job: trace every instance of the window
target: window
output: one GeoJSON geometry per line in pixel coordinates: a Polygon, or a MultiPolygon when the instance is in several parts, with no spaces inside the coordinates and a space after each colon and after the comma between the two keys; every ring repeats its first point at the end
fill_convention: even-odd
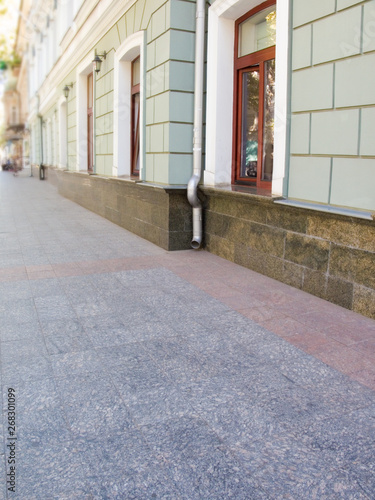
{"type": "Polygon", "coordinates": [[[132,137],[131,144],[131,174],[139,176],[139,128],[140,106],[140,57],[137,57],[132,63],[132,74],[131,97],[131,121],[132,119],[131,128],[132,137]]]}
{"type": "Polygon", "coordinates": [[[248,183],[271,190],[273,167],[275,88],[275,54],[276,32],[276,9],[275,0],[263,3],[236,21],[235,28],[235,42],[234,73],[235,79],[233,152],[234,164],[232,179],[234,183],[248,183]]]}
{"type": "Polygon", "coordinates": [[[93,167],[94,163],[93,152],[93,73],[90,73],[87,77],[87,167],[89,172],[93,172],[93,167]]]}
{"type": "Polygon", "coordinates": [[[144,154],[145,148],[144,141],[145,135],[144,112],[144,53],[145,31],[140,31],[128,36],[117,49],[114,55],[114,90],[113,137],[113,176],[139,177],[144,180],[144,154]]]}
{"type": "Polygon", "coordinates": [[[17,110],[15,106],[12,107],[12,112],[11,125],[16,125],[17,123],[17,110]]]}

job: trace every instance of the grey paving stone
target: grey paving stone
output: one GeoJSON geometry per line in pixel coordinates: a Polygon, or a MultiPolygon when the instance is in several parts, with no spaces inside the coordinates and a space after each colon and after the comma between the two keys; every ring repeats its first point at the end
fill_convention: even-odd
{"type": "Polygon", "coordinates": [[[87,373],[94,373],[101,377],[106,376],[105,367],[95,350],[91,349],[92,350],[83,350],[79,352],[71,352],[51,355],[51,362],[53,371],[56,378],[61,378],[79,375],[84,375],[87,373]]]}
{"type": "Polygon", "coordinates": [[[48,278],[50,279],[36,280],[30,280],[30,287],[32,295],[36,298],[56,296],[65,295],[65,292],[58,278],[48,278]]]}
{"type": "Polygon", "coordinates": [[[93,488],[96,498],[158,498],[175,499],[180,498],[178,490],[168,473],[162,460],[158,460],[138,430],[131,428],[119,434],[114,434],[103,439],[90,440],[83,444],[84,451],[83,460],[85,474],[93,488]]]}
{"type": "Polygon", "coordinates": [[[45,356],[30,356],[16,362],[5,360],[2,364],[2,382],[6,384],[11,385],[27,381],[48,379],[53,377],[53,373],[49,357],[45,356]]]}
{"type": "Polygon", "coordinates": [[[97,303],[100,297],[97,289],[94,284],[91,280],[86,283],[80,283],[78,282],[74,284],[68,285],[64,282],[64,289],[66,294],[69,298],[70,302],[75,305],[87,303],[97,303]]]}
{"type": "Polygon", "coordinates": [[[59,295],[55,296],[36,297],[34,300],[35,305],[39,313],[45,310],[50,310],[52,311],[56,309],[60,309],[72,306],[68,298],[64,295],[59,295]]]}
{"type": "Polygon", "coordinates": [[[277,392],[285,390],[290,386],[290,382],[283,377],[278,372],[273,372],[264,367],[263,372],[255,371],[251,376],[245,377],[240,374],[237,376],[217,376],[199,380],[198,382],[190,381],[184,384],[178,384],[185,398],[187,398],[193,408],[197,411],[206,414],[212,413],[222,408],[230,413],[237,405],[248,406],[254,399],[261,398],[263,393],[277,392]]]}
{"type": "Polygon", "coordinates": [[[93,284],[92,277],[87,275],[83,276],[72,276],[64,277],[60,279],[62,285],[67,292],[71,290],[79,291],[83,292],[85,291],[90,292],[93,288],[93,284]]]}
{"type": "Polygon", "coordinates": [[[355,475],[360,471],[364,471],[370,467],[375,474],[375,465],[372,459],[372,454],[375,447],[375,405],[365,408],[360,408],[352,412],[326,420],[314,422],[308,427],[304,433],[303,438],[305,445],[324,454],[333,466],[345,469],[355,475]]]}
{"type": "Polygon", "coordinates": [[[140,425],[144,425],[157,422],[161,422],[173,418],[179,418],[183,416],[192,415],[198,416],[198,413],[194,411],[188,401],[183,398],[179,390],[172,384],[165,383],[159,388],[139,391],[131,397],[126,397],[126,401],[136,423],[140,425]]]}
{"type": "Polygon", "coordinates": [[[1,341],[5,342],[14,341],[25,339],[28,341],[32,341],[34,338],[38,342],[40,341],[42,334],[41,328],[39,322],[35,321],[36,322],[18,324],[13,322],[0,325],[0,337],[1,341]]]}
{"type": "Polygon", "coordinates": [[[119,365],[109,366],[108,371],[119,390],[124,396],[131,395],[143,390],[163,387],[163,385],[169,383],[169,380],[163,370],[149,357],[141,357],[119,365]]]}
{"type": "Polygon", "coordinates": [[[55,355],[67,353],[73,353],[83,351],[87,351],[93,349],[93,345],[86,333],[82,333],[77,336],[77,335],[66,333],[60,333],[52,335],[45,336],[45,341],[48,352],[51,355],[55,355]]]}
{"type": "Polygon", "coordinates": [[[15,299],[11,305],[3,305],[0,314],[0,319],[2,323],[8,322],[13,323],[18,323],[22,324],[35,322],[38,318],[36,310],[33,304],[29,304],[29,299],[23,299],[24,304],[21,303],[17,304],[17,299],[15,299]]]}
{"type": "Polygon", "coordinates": [[[182,357],[192,356],[196,356],[196,352],[189,346],[185,340],[177,336],[172,336],[174,337],[170,337],[159,339],[154,339],[144,344],[148,352],[157,363],[163,365],[168,362],[172,362],[177,356],[182,357]]]}
{"type": "Polygon", "coordinates": [[[327,469],[322,477],[317,481],[312,483],[309,488],[305,490],[307,496],[313,494],[317,498],[331,498],[367,500],[373,497],[374,485],[373,481],[369,489],[361,477],[355,477],[345,471],[338,469],[327,469]]]}
{"type": "Polygon", "coordinates": [[[101,293],[109,292],[111,294],[117,291],[117,289],[122,287],[121,286],[120,282],[117,278],[115,273],[106,273],[102,274],[95,274],[91,276],[91,279],[97,289],[101,293]]]}
{"type": "Polygon", "coordinates": [[[98,300],[97,296],[95,301],[90,300],[87,302],[82,302],[77,304],[73,304],[73,308],[75,311],[78,318],[85,317],[89,317],[97,315],[110,314],[112,310],[111,306],[103,300],[98,300]]]}
{"type": "Polygon", "coordinates": [[[26,361],[30,358],[41,356],[46,356],[48,355],[43,336],[39,335],[38,337],[35,336],[30,339],[23,339],[6,342],[2,342],[1,349],[1,359],[3,363],[13,363],[17,366],[17,363],[26,361]]]}
{"type": "Polygon", "coordinates": [[[111,315],[98,315],[91,317],[82,317],[81,322],[85,330],[93,345],[98,348],[112,347],[118,345],[124,344],[133,341],[127,333],[127,329],[123,322],[118,317],[111,315]]]}
{"type": "Polygon", "coordinates": [[[93,498],[91,487],[88,480],[83,475],[80,451],[76,448],[74,440],[63,444],[47,445],[35,448],[29,447],[27,451],[23,451],[19,456],[17,462],[17,487],[16,494],[18,499],[38,500],[46,498],[53,499],[79,499],[88,500],[93,498]]]}
{"type": "Polygon", "coordinates": [[[156,276],[154,279],[153,275],[152,270],[146,269],[148,270],[134,270],[122,271],[117,273],[117,277],[123,286],[127,288],[140,288],[144,287],[150,289],[157,284],[156,276]]]}
{"type": "Polygon", "coordinates": [[[124,317],[120,315],[113,316],[115,315],[98,315],[98,320],[96,323],[94,317],[89,317],[87,321],[82,321],[85,329],[92,341],[96,347],[107,347],[113,345],[118,345],[135,342],[140,342],[155,338],[161,338],[175,335],[174,329],[168,325],[158,321],[151,321],[143,320],[140,315],[138,320],[131,323],[124,317]]]}
{"type": "Polygon", "coordinates": [[[119,367],[110,374],[114,383],[130,411],[135,422],[142,425],[192,413],[192,409],[188,402],[183,396],[178,387],[162,372],[151,362],[135,368],[126,367],[119,367]]]}
{"type": "Polygon", "coordinates": [[[357,491],[360,493],[364,493],[368,498],[372,498],[375,490],[375,469],[373,455],[373,446],[370,448],[365,448],[361,454],[361,458],[354,466],[348,465],[347,470],[348,470],[349,484],[354,484],[358,485],[357,491]]]}
{"type": "Polygon", "coordinates": [[[117,316],[128,326],[141,326],[146,322],[153,322],[157,323],[159,319],[157,314],[155,310],[146,306],[140,304],[134,301],[128,301],[122,300],[121,302],[113,303],[111,305],[117,316]]]}
{"type": "Polygon", "coordinates": [[[122,431],[131,425],[131,417],[126,406],[115,389],[110,379],[99,376],[96,374],[88,373],[84,375],[66,378],[56,379],[56,383],[71,430],[75,437],[81,436],[92,437],[104,436],[109,435],[114,432],[122,431]]]}
{"type": "Polygon", "coordinates": [[[6,254],[2,254],[0,257],[0,268],[7,268],[20,267],[25,265],[23,257],[21,252],[16,247],[13,249],[12,247],[8,248],[9,252],[13,253],[11,254],[13,255],[6,254]]]}
{"type": "Polygon", "coordinates": [[[58,319],[42,322],[42,330],[45,336],[51,336],[63,334],[69,336],[78,336],[83,334],[84,330],[81,324],[77,318],[71,318],[73,319],[59,320],[58,319]]]}
{"type": "Polygon", "coordinates": [[[207,405],[203,405],[196,407],[200,416],[228,446],[244,446],[249,442],[259,439],[271,439],[276,434],[281,433],[284,429],[281,422],[268,413],[266,408],[259,407],[254,405],[250,402],[237,401],[233,404],[229,405],[227,403],[221,404],[216,404],[209,401],[207,405]],[[210,408],[210,402],[213,407],[210,408]]]}
{"type": "Polygon", "coordinates": [[[29,281],[21,280],[23,281],[11,282],[0,282],[0,295],[3,299],[14,300],[27,299],[32,297],[32,294],[29,281]]]}
{"type": "Polygon", "coordinates": [[[47,297],[41,297],[35,298],[35,302],[38,314],[39,320],[44,323],[51,321],[58,320],[63,320],[76,319],[77,317],[76,313],[73,308],[71,304],[66,296],[60,295],[61,296],[47,297]]]}
{"type": "Polygon", "coordinates": [[[176,307],[176,295],[168,291],[164,291],[159,289],[154,290],[154,289],[150,290],[148,289],[142,294],[141,298],[142,302],[151,307],[155,308],[172,309],[170,310],[180,309],[176,307]]]}
{"type": "Polygon", "coordinates": [[[23,261],[25,266],[42,266],[50,263],[47,254],[41,254],[37,252],[26,252],[28,253],[23,252],[23,261]]]}
{"type": "Polygon", "coordinates": [[[262,359],[247,352],[241,345],[230,343],[224,344],[219,341],[212,349],[204,351],[197,351],[199,358],[211,375],[231,376],[236,375],[245,377],[259,370],[264,364],[262,359]]]}
{"type": "Polygon", "coordinates": [[[146,351],[145,342],[138,343],[129,343],[117,346],[115,349],[112,347],[97,348],[96,351],[99,356],[102,359],[104,366],[115,371],[117,367],[122,366],[130,370],[145,362],[153,364],[150,356],[146,351]]]}
{"type": "Polygon", "coordinates": [[[69,255],[66,251],[62,251],[61,249],[61,245],[58,246],[47,249],[46,248],[46,253],[50,264],[61,264],[73,262],[71,255],[69,255]]]}
{"type": "Polygon", "coordinates": [[[184,417],[149,426],[143,426],[142,430],[146,437],[152,445],[153,449],[165,457],[167,465],[184,498],[238,498],[242,499],[255,498],[264,499],[268,497],[257,482],[253,479],[250,473],[241,468],[239,462],[228,452],[214,433],[200,419],[184,417]]]}
{"type": "Polygon", "coordinates": [[[234,452],[253,474],[257,481],[262,485],[272,498],[356,498],[363,499],[367,497],[360,486],[349,480],[348,474],[341,470],[333,468],[325,456],[318,451],[314,451],[299,442],[298,437],[292,434],[282,434],[278,436],[274,435],[272,439],[266,440],[249,442],[245,447],[235,448],[234,452]]]}
{"type": "MultiPolygon", "coordinates": [[[[30,448],[44,447],[46,443],[53,444],[64,444],[64,442],[71,439],[71,435],[53,379],[45,379],[45,380],[25,382],[16,384],[15,388],[15,400],[17,448],[20,452],[26,451],[30,448]]],[[[7,386],[3,391],[4,408],[7,409],[7,386]]],[[[5,429],[7,415],[5,410],[5,429]]]]}

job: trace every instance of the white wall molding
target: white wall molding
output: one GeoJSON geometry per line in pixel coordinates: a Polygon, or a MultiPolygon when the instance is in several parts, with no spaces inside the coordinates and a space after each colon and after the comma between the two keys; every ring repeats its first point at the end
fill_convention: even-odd
{"type": "Polygon", "coordinates": [[[59,140],[59,144],[58,167],[61,168],[67,168],[67,105],[65,97],[61,96],[57,104],[58,108],[58,120],[59,140]]]}
{"type": "MultiPolygon", "coordinates": [[[[93,69],[92,66],[92,56],[87,56],[83,62],[77,67],[76,76],[76,115],[77,139],[76,143],[77,147],[76,152],[76,169],[79,171],[87,171],[88,166],[87,163],[87,148],[88,146],[87,127],[87,75],[91,73],[93,69]]],[[[95,85],[95,75],[93,75],[93,85],[95,85]]]]}
{"type": "Polygon", "coordinates": [[[86,2],[82,6],[77,15],[74,23],[64,37],[60,45],[60,49],[61,55],[50,72],[42,83],[38,91],[43,102],[50,89],[59,86],[62,82],[64,75],[68,75],[90,53],[94,58],[94,48],[98,42],[137,0],[101,0],[95,4],[94,8],[90,7],[90,2],[86,2]]]}
{"type": "MultiPolygon", "coordinates": [[[[204,174],[204,185],[210,185],[231,184],[233,134],[234,31],[236,19],[263,2],[263,0],[218,0],[209,8],[208,27],[207,84],[206,162],[206,168],[204,174]]],[[[274,170],[272,188],[274,194],[281,195],[283,180],[285,173],[285,155],[287,127],[288,58],[289,54],[289,0],[277,0],[276,79],[274,170]]]]}
{"type": "Polygon", "coordinates": [[[131,175],[131,79],[132,75],[131,70],[131,62],[140,55],[140,121],[139,125],[140,129],[140,179],[143,180],[144,168],[143,161],[144,153],[143,149],[144,137],[144,99],[145,95],[144,88],[144,58],[145,36],[144,31],[140,31],[128,37],[116,51],[114,59],[114,116],[113,145],[114,159],[113,176],[131,175]]]}

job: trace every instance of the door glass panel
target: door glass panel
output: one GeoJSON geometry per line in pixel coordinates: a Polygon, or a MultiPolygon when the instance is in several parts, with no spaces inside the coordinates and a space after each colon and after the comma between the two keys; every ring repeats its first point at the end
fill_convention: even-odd
{"type": "Polygon", "coordinates": [[[132,156],[132,173],[139,174],[139,125],[140,103],[140,93],[137,93],[132,96],[132,101],[133,115],[132,119],[133,127],[133,132],[132,130],[133,135],[132,156]]]}
{"type": "Polygon", "coordinates": [[[132,86],[138,85],[140,82],[140,57],[139,57],[133,61],[132,64],[132,86]]]}
{"type": "Polygon", "coordinates": [[[91,112],[89,115],[88,113],[88,170],[91,171],[93,170],[93,116],[91,112]]]}
{"type": "Polygon", "coordinates": [[[242,112],[241,135],[241,164],[240,177],[246,177],[256,179],[257,175],[258,143],[258,120],[259,98],[259,71],[258,69],[249,71],[243,73],[242,78],[242,112]]]}
{"type": "Polygon", "coordinates": [[[262,171],[262,180],[267,181],[272,181],[273,163],[274,137],[274,118],[275,96],[275,60],[265,61],[264,72],[264,114],[263,137],[263,148],[262,171]]]}
{"type": "Polygon", "coordinates": [[[276,45],[276,11],[275,6],[271,6],[246,20],[239,25],[238,52],[238,58],[252,53],[276,45]]]}

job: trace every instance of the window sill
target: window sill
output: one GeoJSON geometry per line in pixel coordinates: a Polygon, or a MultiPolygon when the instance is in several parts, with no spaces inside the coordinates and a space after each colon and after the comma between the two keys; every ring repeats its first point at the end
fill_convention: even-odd
{"type": "Polygon", "coordinates": [[[203,191],[212,191],[226,193],[237,193],[240,195],[249,195],[255,197],[265,198],[270,200],[275,199],[279,199],[280,197],[275,198],[272,194],[269,189],[261,188],[255,186],[235,184],[236,185],[218,185],[212,186],[206,185],[200,185],[199,188],[203,191]]]}
{"type": "Polygon", "coordinates": [[[339,207],[323,204],[318,204],[300,201],[288,199],[275,199],[274,202],[278,204],[283,205],[299,208],[307,209],[316,211],[321,212],[328,213],[350,217],[368,220],[375,220],[375,214],[368,211],[339,207]]]}

